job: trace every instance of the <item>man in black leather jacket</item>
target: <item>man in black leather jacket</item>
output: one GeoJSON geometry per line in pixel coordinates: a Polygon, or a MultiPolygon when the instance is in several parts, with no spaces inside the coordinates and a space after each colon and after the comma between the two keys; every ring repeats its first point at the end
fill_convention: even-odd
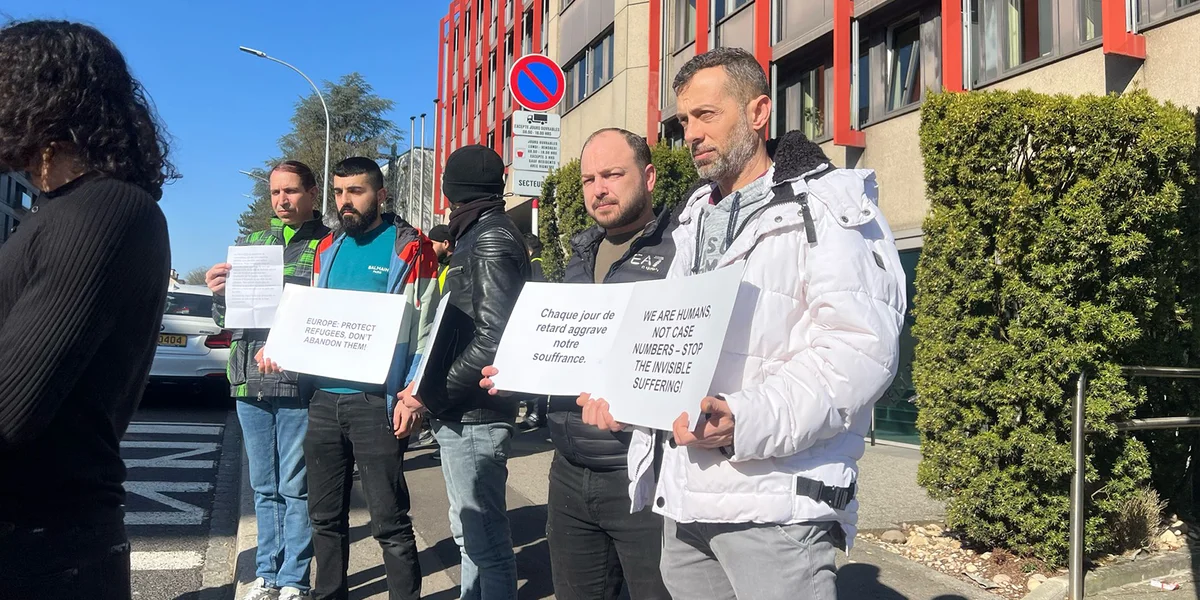
{"type": "MultiPolygon", "coordinates": [[[[575,397],[552,397],[548,423],[556,453],[550,469],[547,529],[556,599],[567,600],[617,600],[623,582],[632,600],[670,599],[662,580],[659,564],[663,518],[648,510],[631,513],[628,491],[627,456],[631,433],[602,431],[583,422],[575,397]]],[[[597,224],[571,238],[572,251],[562,283],[626,283],[664,278],[676,251],[671,235],[677,221],[670,210],[653,211],[652,196],[656,175],[645,139],[623,129],[612,128],[595,131],[583,145],[581,171],[586,210],[597,224]]],[[[491,379],[484,379],[480,387],[491,387],[491,379]]],[[[496,374],[494,367],[484,371],[484,375],[496,374]]]]}
{"type": "Polygon", "coordinates": [[[517,572],[506,508],[507,462],[518,409],[519,398],[492,396],[479,386],[481,368],[493,363],[499,341],[525,281],[530,276],[530,263],[522,234],[504,211],[504,164],[493,150],[479,144],[456,149],[446,160],[442,188],[452,208],[449,224],[455,247],[442,293],[451,295],[437,339],[433,343],[421,389],[403,399],[410,408],[427,408],[442,457],[441,462],[450,501],[451,529],[462,553],[461,596],[465,599],[507,599],[516,597],[517,572]]]}

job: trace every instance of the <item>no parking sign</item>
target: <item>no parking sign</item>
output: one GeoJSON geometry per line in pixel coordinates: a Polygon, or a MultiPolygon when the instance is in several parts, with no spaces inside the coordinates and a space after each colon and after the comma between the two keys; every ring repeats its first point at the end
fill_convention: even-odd
{"type": "Polygon", "coordinates": [[[551,59],[541,54],[531,54],[523,56],[515,61],[510,69],[508,81],[510,90],[518,104],[531,111],[547,111],[555,107],[563,98],[565,91],[565,78],[561,67],[551,59]]]}

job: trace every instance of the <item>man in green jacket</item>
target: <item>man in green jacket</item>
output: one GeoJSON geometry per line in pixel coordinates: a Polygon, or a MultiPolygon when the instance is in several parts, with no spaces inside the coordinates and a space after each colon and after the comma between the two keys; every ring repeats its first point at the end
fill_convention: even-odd
{"type": "MultiPolygon", "coordinates": [[[[242,429],[258,521],[257,580],[243,600],[263,600],[276,597],[287,600],[307,597],[310,587],[310,566],[312,555],[312,534],[307,501],[308,494],[302,444],[308,428],[308,401],[300,397],[296,373],[261,374],[255,361],[256,353],[265,345],[269,329],[235,330],[228,374],[242,429]]],[[[272,207],[276,215],[269,229],[250,234],[239,245],[283,245],[285,283],[309,286],[318,245],[329,232],[314,209],[317,187],[312,169],[297,161],[283,161],[271,171],[269,179],[272,207]]],[[[207,286],[213,291],[213,316],[218,325],[224,327],[226,279],[231,265],[218,263],[206,275],[207,286]]]]}

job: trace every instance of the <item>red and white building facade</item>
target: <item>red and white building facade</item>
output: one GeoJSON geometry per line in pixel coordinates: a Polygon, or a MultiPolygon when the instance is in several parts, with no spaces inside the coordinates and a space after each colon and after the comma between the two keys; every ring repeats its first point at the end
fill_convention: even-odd
{"type": "MultiPolygon", "coordinates": [[[[1200,0],[453,0],[440,24],[437,148],[438,171],[448,153],[465,144],[484,143],[508,159],[513,103],[504,77],[513,59],[531,51],[543,52],[563,66],[567,76],[567,97],[554,111],[562,116],[561,163],[577,157],[585,136],[602,127],[617,126],[645,135],[649,142],[684,143],[676,118],[671,80],[688,59],[715,46],[737,46],[753,53],[769,76],[774,106],[769,136],[801,129],[840,166],[875,169],[880,183],[880,205],[900,240],[905,270],[915,269],[927,209],[918,136],[920,103],[930,92],[1029,88],[1043,93],[1102,94],[1143,88],[1156,97],[1190,107],[1200,106],[1200,82],[1193,65],[1200,52],[1200,0]]],[[[911,377],[903,371],[875,415],[881,436],[915,443],[911,377]]],[[[530,198],[510,201],[510,211],[524,227],[532,227],[530,198]]],[[[906,331],[903,362],[911,361],[912,342],[906,331]]],[[[439,190],[436,212],[447,211],[439,190]]]]}

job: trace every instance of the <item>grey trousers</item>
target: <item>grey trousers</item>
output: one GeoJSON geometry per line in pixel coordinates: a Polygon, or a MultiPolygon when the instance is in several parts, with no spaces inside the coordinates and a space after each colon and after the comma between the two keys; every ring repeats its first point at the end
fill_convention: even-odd
{"type": "Polygon", "coordinates": [[[844,551],[846,544],[844,533],[837,522],[819,522],[790,525],[703,523],[678,523],[665,518],[661,568],[664,581],[673,598],[691,600],[837,600],[835,556],[839,549],[844,551]]]}

